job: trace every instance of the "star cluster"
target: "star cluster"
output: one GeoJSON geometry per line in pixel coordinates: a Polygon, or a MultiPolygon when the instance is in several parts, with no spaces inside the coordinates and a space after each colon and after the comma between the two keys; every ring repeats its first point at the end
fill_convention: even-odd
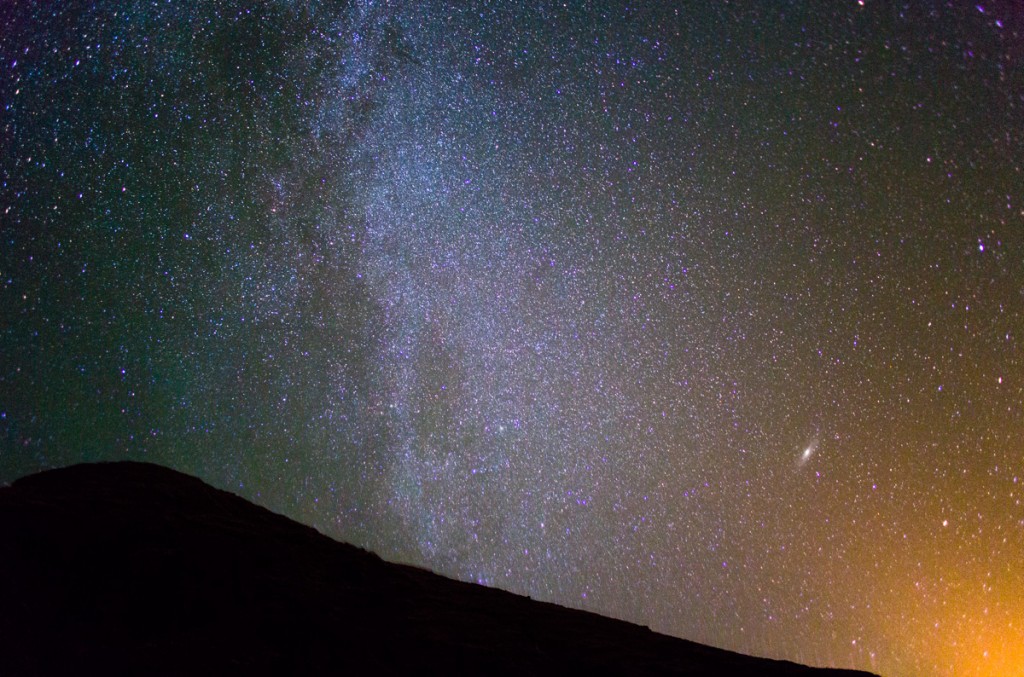
{"type": "Polygon", "coordinates": [[[131,458],[166,463],[381,554],[454,576],[650,625],[657,630],[743,652],[898,675],[1006,674],[1024,663],[1024,355],[1024,23],[1012,4],[761,3],[243,2],[23,2],[0,11],[0,480],[79,461],[131,458]]]}

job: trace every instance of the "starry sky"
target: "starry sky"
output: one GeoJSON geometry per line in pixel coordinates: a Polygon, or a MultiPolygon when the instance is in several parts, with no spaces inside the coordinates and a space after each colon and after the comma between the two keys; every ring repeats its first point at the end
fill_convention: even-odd
{"type": "Polygon", "coordinates": [[[747,653],[895,675],[1008,675],[1024,670],[1024,22],[1020,3],[756,2],[238,1],[35,1],[0,5],[0,481],[81,461],[139,459],[170,465],[396,561],[652,626],[655,630],[747,653]]]}

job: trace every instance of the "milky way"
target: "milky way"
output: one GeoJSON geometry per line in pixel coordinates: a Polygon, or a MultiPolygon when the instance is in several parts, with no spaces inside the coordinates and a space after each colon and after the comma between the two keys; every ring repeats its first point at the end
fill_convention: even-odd
{"type": "Polygon", "coordinates": [[[8,3],[0,11],[0,308],[0,480],[84,460],[142,459],[173,466],[391,558],[743,652],[898,675],[1007,674],[1024,666],[1024,175],[1024,25],[1013,4],[737,3],[268,2],[261,6],[221,2],[8,3]]]}

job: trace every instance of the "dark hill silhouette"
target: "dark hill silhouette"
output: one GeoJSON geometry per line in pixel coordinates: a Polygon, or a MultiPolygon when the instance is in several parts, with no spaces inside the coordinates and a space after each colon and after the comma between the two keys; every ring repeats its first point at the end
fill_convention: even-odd
{"type": "Polygon", "coordinates": [[[455,581],[416,568],[388,563],[361,549],[332,540],[311,529],[181,473],[150,464],[125,462],[81,465],[29,476],[0,489],[0,658],[3,674],[207,674],[388,673],[416,671],[503,674],[583,672],[782,675],[859,674],[808,668],[791,663],[749,657],[658,634],[640,626],[472,584],[455,581]]]}

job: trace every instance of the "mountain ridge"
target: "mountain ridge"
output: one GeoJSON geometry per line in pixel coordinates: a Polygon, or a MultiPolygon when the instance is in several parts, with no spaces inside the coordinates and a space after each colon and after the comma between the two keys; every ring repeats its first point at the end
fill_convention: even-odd
{"type": "Polygon", "coordinates": [[[410,565],[389,563],[372,553],[328,536],[184,473],[148,463],[116,462],[77,465],[26,476],[0,489],[0,644],[11,674],[39,674],[96,669],[117,673],[178,674],[184,672],[243,671],[254,674],[317,673],[348,671],[397,673],[420,669],[507,674],[600,670],[629,674],[863,675],[868,673],[807,667],[788,662],[747,656],[664,635],[638,625],[438,575],[410,565]]]}

